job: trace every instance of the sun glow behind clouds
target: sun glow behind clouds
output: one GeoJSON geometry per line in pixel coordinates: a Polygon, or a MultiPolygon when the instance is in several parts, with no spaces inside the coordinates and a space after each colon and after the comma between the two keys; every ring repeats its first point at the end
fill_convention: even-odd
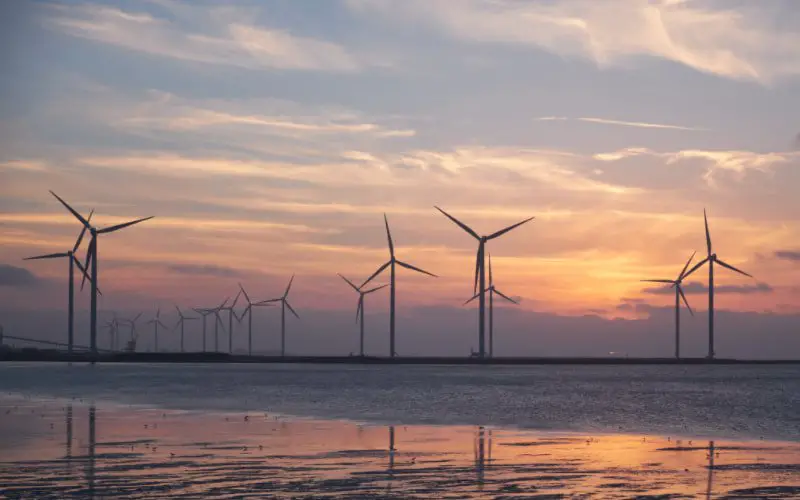
{"type": "MultiPolygon", "coordinates": [[[[96,207],[98,225],[110,225],[138,216],[157,215],[154,220],[103,241],[109,295],[120,289],[145,297],[185,281],[235,286],[236,280],[280,281],[297,271],[306,290],[331,290],[338,271],[363,279],[387,258],[381,214],[388,213],[399,251],[412,263],[442,276],[434,282],[404,274],[402,284],[407,306],[458,305],[470,289],[476,243],[431,208],[437,204],[485,232],[534,215],[535,221],[490,245],[496,273],[508,294],[524,297],[522,308],[578,314],[594,311],[616,317],[620,300],[641,297],[654,304],[667,305],[670,298],[644,294],[640,278],[672,276],[693,250],[703,251],[702,208],[709,207],[715,246],[726,261],[743,267],[774,287],[772,293],[720,297],[723,306],[759,311],[777,302],[800,308],[797,292],[790,289],[800,273],[788,260],[761,258],[777,250],[797,247],[799,206],[794,191],[800,154],[726,139],[731,120],[710,104],[701,122],[679,100],[643,107],[617,95],[605,102],[603,85],[574,80],[572,63],[603,79],[619,70],[627,80],[638,74],[641,55],[677,62],[663,71],[677,82],[692,81],[681,93],[733,95],[756,99],[768,89],[728,81],[741,79],[773,84],[796,75],[799,59],[789,45],[798,33],[769,31],[763,11],[751,18],[728,10],[705,10],[695,2],[621,2],[613,9],[578,0],[541,3],[507,2],[414,3],[350,2],[345,17],[355,24],[348,36],[291,24],[291,19],[260,16],[243,8],[211,9],[166,1],[124,10],[112,5],[46,6],[41,20],[51,37],[77,51],[101,47],[137,68],[154,68],[141,80],[125,72],[126,85],[97,68],[78,78],[74,71],[52,70],[53,90],[39,96],[29,116],[11,121],[17,141],[2,140],[0,241],[10,260],[70,245],[76,224],[45,192],[50,186],[85,212],[96,207]],[[539,65],[542,51],[571,58],[547,69],[563,80],[563,90],[517,80],[514,66],[539,65]],[[505,140],[520,124],[494,120],[463,103],[480,102],[488,110],[507,109],[510,98],[532,132],[518,140],[505,140]],[[424,7],[427,17],[417,36],[436,50],[425,51],[391,34],[393,24],[416,20],[424,7]],[[461,65],[478,47],[497,57],[490,71],[477,75],[461,65]],[[720,77],[710,80],[682,73],[688,68],[720,77]],[[434,60],[441,87],[426,66],[434,60]],[[595,92],[602,106],[580,98],[595,92]],[[223,272],[202,274],[204,265],[223,272]],[[393,19],[379,17],[389,9],[393,19]]],[[[36,272],[61,280],[61,267],[46,265],[36,272]]],[[[334,299],[316,299],[324,307],[345,307],[334,299]]],[[[721,275],[721,283],[740,284],[737,277],[721,275]]]]}

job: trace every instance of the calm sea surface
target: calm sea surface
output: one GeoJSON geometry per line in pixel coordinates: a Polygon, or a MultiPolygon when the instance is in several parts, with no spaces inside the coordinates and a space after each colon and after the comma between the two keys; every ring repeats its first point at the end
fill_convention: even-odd
{"type": "Polygon", "coordinates": [[[133,364],[87,365],[0,363],[0,392],[25,397],[64,398],[177,410],[258,411],[305,417],[403,425],[478,425],[559,431],[636,434],[800,441],[800,366],[548,366],[542,367],[446,366],[247,365],[133,364]]]}

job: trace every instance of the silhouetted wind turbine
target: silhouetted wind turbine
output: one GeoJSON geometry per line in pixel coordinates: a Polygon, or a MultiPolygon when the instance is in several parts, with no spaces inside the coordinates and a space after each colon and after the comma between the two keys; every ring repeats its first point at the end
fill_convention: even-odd
{"type": "Polygon", "coordinates": [[[147,322],[147,324],[154,324],[154,352],[159,352],[158,332],[159,326],[165,328],[169,328],[161,322],[160,317],[160,308],[158,307],[157,312],[155,317],[147,322]]]}
{"type": "Polygon", "coordinates": [[[396,266],[398,265],[407,269],[411,270],[434,277],[438,277],[436,275],[419,268],[412,265],[396,259],[393,240],[390,231],[386,214],[384,214],[385,224],[390,254],[390,260],[378,268],[359,288],[363,287],[387,268],[390,268],[390,356],[394,358],[396,354],[395,345],[395,328],[396,276],[396,266]]]}
{"type": "MultiPolygon", "coordinates": [[[[104,228],[99,229],[91,225],[89,221],[83,217],[68,204],[51,190],[50,193],[57,199],[90,231],[91,239],[87,252],[86,263],[83,267],[87,269],[91,260],[91,293],[90,316],[90,348],[93,356],[97,356],[97,323],[98,267],[98,235],[113,232],[153,218],[152,216],[138,219],[104,228]]],[[[84,281],[86,277],[84,274],[84,281]]]]}
{"type": "Polygon", "coordinates": [[[254,305],[261,306],[277,302],[281,302],[281,357],[285,356],[285,312],[287,307],[294,316],[299,319],[299,316],[289,303],[288,300],[288,296],[294,279],[294,275],[292,275],[284,294],[279,298],[262,301],[254,305]]]}
{"type": "MultiPolygon", "coordinates": [[[[493,357],[493,298],[495,294],[510,302],[518,305],[518,302],[509,297],[498,290],[496,288],[493,283],[491,259],[491,255],[489,253],[489,287],[484,291],[489,292],[489,358],[493,357]]],[[[480,292],[464,303],[465,305],[480,297],[480,292]]]]}
{"type": "Polygon", "coordinates": [[[243,287],[241,283],[239,283],[240,291],[243,295],[247,303],[247,306],[244,310],[241,315],[236,317],[237,321],[241,322],[245,315],[248,315],[248,355],[252,356],[252,328],[253,324],[252,311],[253,306],[257,305],[268,306],[272,306],[272,304],[257,304],[252,302],[249,296],[246,291],[243,287]]]}
{"type": "Polygon", "coordinates": [[[214,312],[212,309],[208,309],[194,308],[194,311],[201,315],[202,321],[202,351],[207,352],[207,338],[206,330],[207,332],[206,323],[206,317],[214,312]]]}
{"type": "Polygon", "coordinates": [[[748,277],[752,278],[751,275],[732,266],[726,263],[717,257],[716,253],[712,253],[712,246],[706,212],[704,208],[704,219],[707,248],[707,257],[695,265],[683,276],[686,278],[705,263],[709,263],[709,284],[708,282],[709,298],[708,314],[709,322],[709,349],[707,359],[713,359],[715,355],[714,348],[714,263],[719,264],[721,266],[748,277]]]}
{"type": "MultiPolygon", "coordinates": [[[[74,342],[74,268],[76,264],[84,276],[88,273],[75,255],[81,243],[86,231],[86,226],[83,226],[73,247],[66,252],[42,255],[26,258],[23,260],[37,260],[61,258],[67,258],[69,267],[68,270],[68,353],[72,355],[74,342]]],[[[93,214],[93,210],[87,218],[87,222],[90,222],[93,214]]]]}
{"type": "Polygon", "coordinates": [[[237,294],[233,302],[228,306],[224,307],[220,307],[220,312],[224,311],[228,311],[228,319],[229,327],[228,325],[229,347],[229,354],[232,353],[233,326],[233,310],[241,295],[241,289],[237,294]]]}
{"type": "MultiPolygon", "coordinates": [[[[178,306],[174,305],[178,315],[178,319],[173,330],[173,331],[179,327],[180,327],[180,352],[184,353],[184,339],[185,321],[195,320],[197,318],[193,316],[185,316],[178,306]]],[[[205,342],[204,345],[205,348],[205,342]]]]}
{"type": "Polygon", "coordinates": [[[680,360],[680,303],[681,298],[692,316],[693,312],[684,294],[682,287],[683,278],[685,278],[687,269],[695,255],[695,251],[691,256],[678,276],[675,280],[663,279],[654,279],[642,280],[643,282],[662,283],[669,284],[676,289],[675,296],[675,358],[680,360]]]}
{"type": "Polygon", "coordinates": [[[389,285],[383,285],[364,291],[363,287],[358,287],[344,276],[340,274],[338,275],[353,288],[359,295],[356,316],[356,322],[360,322],[360,356],[364,358],[364,324],[365,304],[364,300],[365,296],[384,288],[389,285]]]}
{"type": "Polygon", "coordinates": [[[436,209],[461,228],[476,239],[479,243],[476,260],[474,288],[473,293],[479,294],[479,358],[485,358],[485,293],[486,289],[485,278],[485,264],[484,260],[485,246],[487,242],[500,236],[534,219],[534,217],[529,218],[498,231],[487,236],[480,236],[472,229],[437,206],[436,209]]]}
{"type": "Polygon", "coordinates": [[[229,300],[227,297],[224,302],[220,305],[210,310],[214,314],[215,318],[214,339],[214,352],[219,352],[218,341],[219,326],[222,325],[224,330],[224,325],[221,320],[220,313],[223,309],[229,300]]]}
{"type": "Polygon", "coordinates": [[[143,313],[139,312],[133,319],[123,320],[129,324],[130,328],[130,338],[128,346],[131,350],[131,352],[135,351],[136,346],[138,339],[138,334],[136,326],[137,322],[143,313]]]}

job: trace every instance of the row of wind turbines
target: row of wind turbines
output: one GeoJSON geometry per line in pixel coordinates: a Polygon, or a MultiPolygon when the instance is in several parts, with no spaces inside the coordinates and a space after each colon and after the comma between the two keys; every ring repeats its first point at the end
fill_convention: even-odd
{"type": "MultiPolygon", "coordinates": [[[[90,352],[97,355],[97,299],[101,293],[98,286],[98,235],[117,231],[153,218],[145,217],[104,228],[96,228],[91,222],[94,210],[85,218],[54,192],[49,192],[81,223],[82,227],[74,246],[65,252],[30,257],[25,260],[67,258],[69,267],[68,298],[68,350],[72,353],[74,341],[74,267],[78,268],[82,275],[81,290],[87,280],[90,284],[90,352]],[[91,237],[83,264],[76,255],[87,230],[91,237]]],[[[478,350],[474,355],[480,358],[493,357],[493,312],[495,296],[514,304],[519,303],[496,288],[492,277],[491,256],[487,250],[487,243],[535,219],[531,217],[487,235],[480,235],[472,228],[437,206],[438,211],[478,242],[472,296],[464,304],[478,300],[478,350]],[[488,353],[486,347],[486,310],[487,294],[489,305],[489,318],[488,353]],[[488,254],[488,286],[486,267],[488,254]]],[[[219,352],[219,327],[225,328],[220,314],[228,311],[228,349],[232,353],[233,319],[240,323],[248,316],[248,352],[252,355],[253,307],[281,305],[281,356],[286,355],[286,310],[299,319],[298,314],[287,300],[294,280],[293,275],[281,297],[254,302],[241,284],[234,300],[227,299],[220,305],[208,308],[192,308],[201,318],[185,314],[176,304],[178,318],[173,329],[180,328],[180,345],[183,352],[186,320],[201,319],[203,351],[207,350],[207,316],[214,315],[214,350],[219,352]],[[241,314],[236,314],[234,308],[242,296],[247,304],[241,314]]],[[[364,357],[365,303],[366,296],[388,287],[390,295],[389,316],[389,357],[396,357],[396,274],[399,267],[432,277],[436,275],[397,258],[388,219],[384,213],[384,219],[390,259],[382,265],[360,285],[340,274],[339,275],[358,296],[356,320],[359,326],[359,354],[364,357]],[[388,269],[390,283],[366,288],[370,283],[388,269]]],[[[686,278],[707,263],[709,270],[709,359],[714,359],[714,265],[716,264],[746,276],[752,276],[719,259],[712,249],[707,216],[704,209],[704,218],[708,256],[689,269],[695,253],[686,263],[676,279],[653,279],[644,281],[668,284],[675,289],[676,302],[675,307],[675,357],[680,359],[680,317],[681,299],[693,315],[681,285],[686,278]]],[[[122,323],[130,327],[129,349],[135,348],[137,334],[136,325],[142,313],[132,319],[114,318],[105,324],[109,331],[112,350],[118,349],[117,337],[122,323]]],[[[159,328],[169,328],[160,320],[160,308],[148,323],[153,325],[155,348],[157,352],[159,328]]]]}

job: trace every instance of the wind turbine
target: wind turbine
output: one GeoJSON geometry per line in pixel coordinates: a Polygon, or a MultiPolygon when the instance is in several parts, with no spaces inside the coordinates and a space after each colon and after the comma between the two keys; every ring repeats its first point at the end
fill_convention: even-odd
{"type": "MultiPolygon", "coordinates": [[[[509,297],[498,290],[496,288],[493,283],[492,272],[491,256],[490,253],[488,257],[489,263],[489,287],[484,291],[489,292],[489,357],[493,358],[493,299],[495,294],[512,303],[518,305],[518,302],[509,297]]],[[[465,305],[480,297],[480,293],[475,295],[463,304],[465,305]]]]}
{"type": "Polygon", "coordinates": [[[663,279],[655,279],[641,280],[644,282],[661,283],[670,284],[675,290],[675,358],[680,360],[680,304],[681,298],[692,316],[693,312],[684,294],[682,287],[682,283],[687,274],[686,271],[696,253],[695,251],[691,256],[678,276],[675,280],[663,279]]]}
{"type": "MultiPolygon", "coordinates": [[[[180,325],[180,350],[182,354],[184,351],[184,325],[185,321],[197,319],[196,317],[190,316],[185,316],[177,305],[174,305],[179,317],[173,330],[177,329],[180,325]]],[[[205,349],[205,341],[204,343],[204,351],[205,349]]]]}
{"type": "MultiPolygon", "coordinates": [[[[86,226],[83,226],[73,247],[66,252],[42,255],[26,258],[23,260],[37,260],[61,258],[68,258],[68,353],[72,355],[74,340],[74,268],[76,264],[84,276],[87,274],[85,269],[75,255],[81,243],[86,231],[86,226]]],[[[90,222],[93,214],[93,210],[87,218],[87,222],[90,222]]]]}
{"type": "Polygon", "coordinates": [[[193,308],[194,311],[201,315],[202,321],[202,351],[207,353],[207,346],[206,348],[207,343],[206,326],[206,317],[214,312],[212,311],[214,310],[208,309],[193,308]]]}
{"type": "Polygon", "coordinates": [[[285,357],[285,312],[287,307],[294,316],[299,320],[299,316],[289,303],[288,300],[288,296],[294,279],[294,275],[292,275],[284,294],[279,298],[262,301],[254,305],[261,306],[277,302],[281,302],[281,356],[285,357]]]}
{"type": "Polygon", "coordinates": [[[436,209],[461,228],[476,239],[479,243],[477,254],[475,270],[474,290],[473,293],[479,294],[479,358],[485,358],[485,294],[486,290],[485,277],[485,267],[484,256],[486,243],[534,219],[534,217],[529,218],[486,236],[481,236],[468,226],[446,212],[437,206],[436,209]]]}
{"type": "Polygon", "coordinates": [[[709,322],[709,349],[707,359],[714,359],[715,354],[714,349],[714,263],[718,264],[723,267],[748,277],[752,278],[751,275],[728,264],[718,258],[716,253],[712,253],[712,246],[706,211],[704,208],[704,219],[707,248],[707,257],[698,263],[688,272],[683,276],[686,278],[707,262],[709,265],[709,284],[708,282],[709,298],[708,314],[709,322]]]}
{"type": "Polygon", "coordinates": [[[147,324],[154,324],[154,342],[155,352],[159,352],[158,333],[159,326],[165,328],[169,328],[161,322],[160,317],[160,309],[158,307],[157,312],[155,317],[147,322],[147,324]]]}
{"type": "Polygon", "coordinates": [[[363,287],[387,268],[390,268],[390,356],[394,358],[396,354],[395,347],[395,312],[396,290],[396,267],[397,265],[414,271],[434,277],[438,277],[436,275],[404,262],[396,259],[393,240],[390,231],[386,214],[384,214],[385,224],[390,254],[390,260],[378,268],[379,269],[365,281],[359,288],[363,287]]]}
{"type": "MultiPolygon", "coordinates": [[[[229,306],[223,307],[218,308],[220,312],[224,311],[228,311],[228,319],[229,327],[228,325],[229,345],[229,354],[232,353],[233,326],[233,310],[241,295],[241,289],[237,294],[233,302],[229,306]]],[[[230,299],[226,299],[226,302],[230,299]]]]}
{"type": "MultiPolygon", "coordinates": [[[[98,235],[113,232],[153,218],[152,216],[138,219],[104,228],[99,229],[92,225],[68,204],[51,190],[50,193],[64,205],[84,226],[91,233],[91,240],[87,252],[86,262],[83,267],[87,269],[91,260],[91,275],[90,336],[90,345],[92,356],[97,356],[97,321],[98,269],[98,235]]],[[[83,276],[85,281],[86,275],[83,276]]]]}
{"type": "Polygon", "coordinates": [[[241,322],[245,315],[248,315],[248,355],[252,357],[252,326],[253,322],[252,313],[252,309],[254,305],[272,306],[272,304],[261,304],[253,303],[241,283],[239,283],[240,291],[243,295],[247,303],[247,306],[242,313],[241,316],[237,316],[237,321],[241,322]]]}
{"type": "Polygon", "coordinates": [[[140,311],[133,319],[121,320],[128,323],[130,327],[130,339],[128,345],[129,351],[134,352],[135,351],[136,343],[138,339],[138,335],[136,325],[142,314],[140,311]]]}
{"type": "Polygon", "coordinates": [[[229,298],[226,298],[224,302],[220,305],[214,308],[209,311],[214,314],[215,318],[214,329],[214,352],[219,352],[218,339],[219,327],[221,324],[224,330],[224,325],[221,320],[220,313],[228,302],[229,298]]]}
{"type": "Polygon", "coordinates": [[[359,295],[356,316],[356,321],[360,323],[360,357],[364,357],[364,324],[365,304],[364,300],[365,296],[388,286],[386,284],[364,291],[363,287],[358,287],[344,276],[340,274],[338,275],[353,288],[359,295]]]}
{"type": "Polygon", "coordinates": [[[114,346],[114,339],[117,327],[116,318],[105,323],[104,327],[106,327],[109,334],[109,348],[112,353],[115,349],[114,346]]]}

